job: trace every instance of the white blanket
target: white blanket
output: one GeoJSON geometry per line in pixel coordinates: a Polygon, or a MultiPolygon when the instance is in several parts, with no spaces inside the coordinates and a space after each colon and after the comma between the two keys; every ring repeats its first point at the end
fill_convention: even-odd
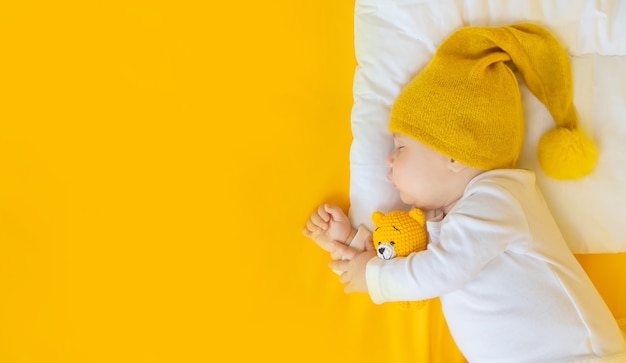
{"type": "Polygon", "coordinates": [[[354,224],[372,227],[371,214],[374,210],[389,211],[395,209],[405,209],[391,183],[386,179],[387,169],[383,160],[394,144],[387,130],[389,110],[396,96],[407,82],[426,65],[441,42],[456,29],[467,25],[497,26],[523,22],[534,22],[545,26],[562,42],[572,59],[575,103],[579,112],[580,126],[597,144],[601,153],[595,173],[583,179],[574,181],[556,181],[545,176],[538,165],[535,149],[539,137],[554,124],[548,111],[528,90],[520,79],[526,118],[526,142],[518,166],[536,171],[539,185],[572,251],[576,253],[626,252],[626,1],[556,0],[549,1],[487,0],[462,1],[442,0],[356,0],[355,15],[355,48],[358,65],[354,80],[354,103],[351,122],[354,137],[351,150],[350,215],[354,224]]]}

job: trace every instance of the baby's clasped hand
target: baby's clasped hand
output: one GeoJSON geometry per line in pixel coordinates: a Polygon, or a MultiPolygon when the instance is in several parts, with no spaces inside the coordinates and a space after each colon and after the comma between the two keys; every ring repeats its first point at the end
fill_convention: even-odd
{"type": "Polygon", "coordinates": [[[332,241],[337,241],[347,245],[357,232],[352,227],[349,219],[342,209],[337,206],[333,206],[325,204],[318,207],[307,222],[303,234],[314,241],[317,245],[325,251],[330,252],[333,260],[338,259],[342,256],[332,241]]]}

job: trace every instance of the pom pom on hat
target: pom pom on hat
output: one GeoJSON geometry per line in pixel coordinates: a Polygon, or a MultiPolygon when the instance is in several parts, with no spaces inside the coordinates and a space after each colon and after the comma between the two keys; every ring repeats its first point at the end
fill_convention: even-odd
{"type": "Polygon", "coordinates": [[[540,140],[538,145],[537,152],[538,159],[541,166],[546,175],[555,179],[564,180],[580,178],[589,174],[594,170],[598,157],[598,150],[592,141],[579,129],[555,128],[543,135],[540,140]]]}

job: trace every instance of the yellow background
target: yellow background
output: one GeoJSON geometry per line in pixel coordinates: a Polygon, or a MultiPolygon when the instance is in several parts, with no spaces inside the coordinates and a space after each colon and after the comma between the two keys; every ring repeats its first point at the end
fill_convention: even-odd
{"type": "MultiPolygon", "coordinates": [[[[144,1],[3,1],[0,10],[0,362],[182,362],[309,361],[344,362],[459,361],[459,356],[446,332],[435,302],[421,313],[401,311],[394,306],[373,306],[366,296],[344,295],[335,275],[327,267],[330,258],[299,233],[316,205],[327,201],[348,208],[350,122],[354,66],[353,1],[144,1]]],[[[615,284],[602,285],[614,306],[624,306],[624,293],[615,293],[615,284]]],[[[608,265],[591,258],[586,262],[601,273],[624,262],[615,259],[608,265]]]]}

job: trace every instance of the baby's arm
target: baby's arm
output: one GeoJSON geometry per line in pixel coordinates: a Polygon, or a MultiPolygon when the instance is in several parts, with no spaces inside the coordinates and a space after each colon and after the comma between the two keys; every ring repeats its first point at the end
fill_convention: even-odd
{"type": "Polygon", "coordinates": [[[320,206],[311,216],[307,222],[303,234],[314,241],[317,245],[325,251],[330,252],[333,259],[338,259],[342,257],[341,252],[337,250],[336,246],[332,241],[338,241],[344,244],[349,244],[353,239],[357,232],[352,226],[348,217],[338,206],[333,206],[326,204],[320,206]]]}
{"type": "Polygon", "coordinates": [[[514,244],[519,251],[525,249],[528,237],[528,223],[523,210],[515,201],[501,202],[496,201],[493,195],[476,197],[457,207],[454,212],[447,215],[439,230],[433,230],[427,250],[388,260],[374,260],[367,265],[366,278],[368,291],[375,304],[387,301],[405,301],[422,300],[442,295],[460,288],[484,270],[485,267],[514,244]]]}

